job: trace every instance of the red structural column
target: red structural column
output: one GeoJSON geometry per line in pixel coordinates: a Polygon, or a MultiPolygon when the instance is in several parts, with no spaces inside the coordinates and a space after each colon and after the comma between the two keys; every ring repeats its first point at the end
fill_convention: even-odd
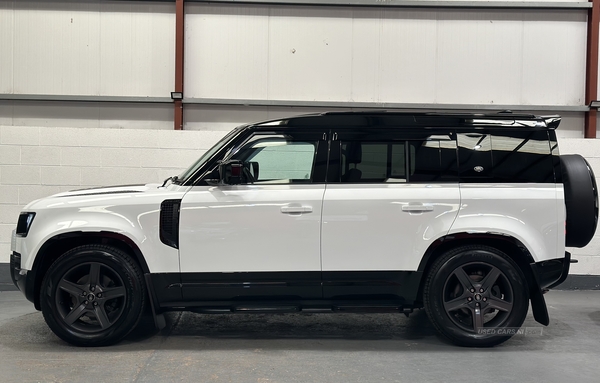
{"type": "MultiPolygon", "coordinates": [[[[175,92],[181,92],[183,95],[183,85],[184,79],[183,75],[184,67],[184,0],[176,0],[175,5],[176,5],[175,32],[175,92]]],[[[182,100],[174,100],[174,130],[183,130],[183,105],[182,100]]]]}
{"type": "MultiPolygon", "coordinates": [[[[586,86],[585,90],[586,104],[588,105],[593,101],[598,100],[598,61],[600,18],[600,0],[589,0],[592,4],[592,8],[588,11],[587,38],[586,76],[586,86]]],[[[586,112],[584,138],[596,138],[597,122],[597,108],[590,108],[590,111],[586,112]]]]}

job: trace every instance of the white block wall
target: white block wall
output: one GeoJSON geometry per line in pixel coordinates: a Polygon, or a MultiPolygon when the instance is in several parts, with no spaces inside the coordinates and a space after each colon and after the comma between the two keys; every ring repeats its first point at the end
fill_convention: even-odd
{"type": "Polygon", "coordinates": [[[25,205],[33,200],[63,191],[106,185],[112,185],[161,182],[169,176],[178,174],[195,160],[227,132],[222,130],[203,130],[189,131],[89,128],[59,128],[20,126],[0,126],[0,262],[9,262],[10,234],[15,225],[20,211],[25,205]]]}

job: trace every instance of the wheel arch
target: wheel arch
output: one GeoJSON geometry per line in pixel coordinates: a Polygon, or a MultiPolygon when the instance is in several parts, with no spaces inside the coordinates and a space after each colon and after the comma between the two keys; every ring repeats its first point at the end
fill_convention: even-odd
{"type": "MultiPolygon", "coordinates": [[[[518,265],[528,280],[528,286],[532,283],[536,283],[531,269],[530,264],[535,262],[532,256],[524,244],[517,239],[508,235],[494,234],[488,233],[488,234],[457,233],[442,237],[433,242],[425,253],[419,265],[418,270],[425,276],[435,261],[446,252],[454,248],[467,245],[483,245],[493,247],[504,252],[518,265]]],[[[422,277],[417,298],[420,299],[422,295],[425,278],[422,277]]]]}
{"type": "Polygon", "coordinates": [[[131,255],[133,259],[137,262],[144,274],[149,273],[149,268],[143,256],[141,251],[134,241],[122,234],[107,231],[95,232],[86,232],[79,231],[75,232],[62,233],[47,240],[40,248],[35,258],[29,277],[32,283],[28,283],[26,294],[28,299],[33,302],[36,309],[40,311],[40,296],[41,284],[46,272],[52,263],[56,261],[62,254],[72,249],[83,245],[92,244],[100,244],[112,246],[121,250],[131,255]]]}

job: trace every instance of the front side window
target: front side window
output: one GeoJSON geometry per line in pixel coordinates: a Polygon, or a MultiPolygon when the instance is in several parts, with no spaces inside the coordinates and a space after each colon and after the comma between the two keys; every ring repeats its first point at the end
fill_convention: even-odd
{"type": "Polygon", "coordinates": [[[178,180],[185,181],[195,173],[212,157],[219,151],[225,147],[229,143],[242,131],[244,127],[242,126],[236,128],[228,133],[222,138],[211,148],[207,151],[193,164],[187,169],[178,176],[178,180]]]}
{"type": "Polygon", "coordinates": [[[318,145],[317,141],[297,139],[286,135],[256,135],[244,144],[231,159],[241,161],[244,166],[245,177],[242,183],[266,184],[311,183],[313,176],[314,163],[318,145]]]}

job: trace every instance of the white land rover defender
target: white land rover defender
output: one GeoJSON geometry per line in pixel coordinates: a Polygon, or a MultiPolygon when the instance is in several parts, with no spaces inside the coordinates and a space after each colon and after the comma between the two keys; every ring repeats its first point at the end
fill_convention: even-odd
{"type": "Polygon", "coordinates": [[[102,188],[62,193],[29,203],[20,215],[12,246],[11,273],[15,284],[43,315],[50,328],[63,340],[82,347],[117,343],[136,326],[146,306],[152,310],[157,326],[164,325],[164,311],[187,310],[200,313],[357,312],[410,312],[423,306],[436,329],[457,345],[490,346],[504,342],[525,320],[530,300],[535,319],[545,326],[550,322],[542,292],[565,281],[571,260],[565,246],[585,247],[595,233],[598,215],[597,190],[591,168],[580,155],[559,156],[555,131],[561,118],[504,113],[490,114],[452,114],[369,112],[345,112],[308,115],[246,125],[234,129],[183,173],[160,184],[102,188]]]}

